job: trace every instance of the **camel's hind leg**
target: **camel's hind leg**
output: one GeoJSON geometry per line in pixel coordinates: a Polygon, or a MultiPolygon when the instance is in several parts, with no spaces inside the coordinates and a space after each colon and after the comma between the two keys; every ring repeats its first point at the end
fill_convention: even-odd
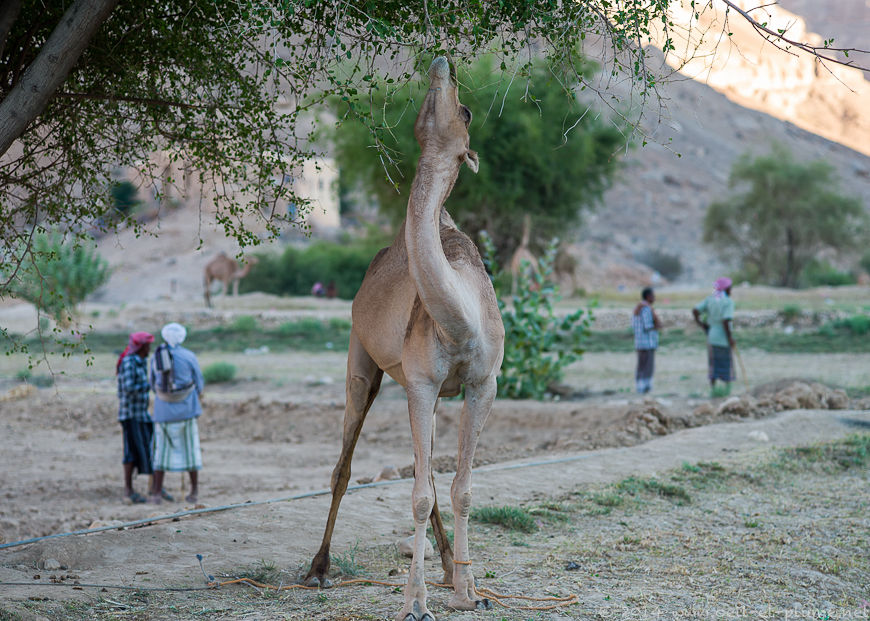
{"type": "Polygon", "coordinates": [[[350,476],[352,455],[366,415],[378,393],[383,373],[365,350],[353,330],[350,336],[346,385],[346,405],[344,421],[342,450],[332,475],[332,500],[328,515],[323,539],[320,547],[313,560],[304,582],[310,586],[330,586],[327,576],[330,562],[330,543],[340,502],[347,488],[350,476]]]}
{"type": "Polygon", "coordinates": [[[491,409],[497,391],[496,380],[493,375],[478,386],[466,385],[466,395],[459,426],[459,452],[456,475],[451,488],[451,496],[454,514],[454,542],[455,564],[453,576],[454,595],[448,603],[451,608],[462,610],[487,609],[491,607],[489,600],[479,598],[476,594],[468,547],[468,520],[472,502],[471,483],[471,470],[475,449],[482,429],[491,409]]]}

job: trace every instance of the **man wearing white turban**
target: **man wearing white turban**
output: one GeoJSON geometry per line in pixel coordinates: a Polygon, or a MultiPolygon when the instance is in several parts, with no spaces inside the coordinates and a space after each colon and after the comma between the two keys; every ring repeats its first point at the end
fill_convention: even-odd
{"type": "Polygon", "coordinates": [[[150,383],[156,393],[153,418],[155,424],[153,465],[154,471],[153,485],[149,502],[160,505],[161,498],[173,499],[163,491],[164,471],[189,471],[191,489],[185,501],[196,502],[198,495],[198,472],[202,467],[202,461],[197,421],[202,412],[200,396],[204,387],[204,379],[196,356],[189,350],[181,346],[187,335],[186,329],[178,323],[169,323],[162,328],[161,333],[164,343],[159,346],[155,352],[150,365],[150,383]]]}

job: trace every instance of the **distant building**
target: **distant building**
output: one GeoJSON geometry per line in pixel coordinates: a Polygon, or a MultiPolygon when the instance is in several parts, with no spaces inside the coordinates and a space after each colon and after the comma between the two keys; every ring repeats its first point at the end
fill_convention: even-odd
{"type": "MultiPolygon", "coordinates": [[[[131,181],[138,189],[137,199],[148,207],[147,211],[155,218],[161,208],[194,206],[214,210],[214,184],[206,176],[206,184],[201,183],[200,174],[188,162],[168,151],[151,153],[148,160],[138,165],[117,170],[117,179],[131,181]]],[[[287,170],[277,170],[272,180],[275,185],[291,186],[296,195],[311,201],[306,219],[314,234],[330,234],[340,228],[340,211],[338,193],[338,171],[333,158],[322,157],[305,161],[302,165],[293,167],[288,160],[287,170]]],[[[277,199],[273,213],[279,217],[295,218],[297,205],[277,199]]],[[[248,223],[255,231],[262,225],[262,221],[257,220],[248,223]]],[[[236,195],[239,202],[249,202],[244,196],[236,195]]]]}

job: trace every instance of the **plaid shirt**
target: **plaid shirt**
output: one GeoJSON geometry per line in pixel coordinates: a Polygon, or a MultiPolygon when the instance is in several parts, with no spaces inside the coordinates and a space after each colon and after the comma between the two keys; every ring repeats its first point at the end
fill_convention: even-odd
{"type": "Polygon", "coordinates": [[[147,378],[146,361],[136,354],[129,354],[123,358],[118,374],[118,395],[120,403],[118,421],[131,420],[150,422],[151,418],[148,412],[150,386],[147,378]]]}
{"type": "Polygon", "coordinates": [[[632,326],[635,338],[635,350],[652,350],[657,349],[659,342],[659,336],[654,323],[653,312],[650,306],[644,305],[641,309],[639,314],[632,316],[632,326]]]}

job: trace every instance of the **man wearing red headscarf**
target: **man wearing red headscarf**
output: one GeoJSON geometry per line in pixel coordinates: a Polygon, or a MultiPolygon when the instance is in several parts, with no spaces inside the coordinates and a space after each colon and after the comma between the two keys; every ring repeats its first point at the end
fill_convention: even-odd
{"type": "Polygon", "coordinates": [[[127,346],[119,358],[116,367],[118,385],[119,409],[118,419],[122,426],[124,451],[123,460],[125,491],[125,497],[134,503],[145,503],[145,497],[134,491],[132,482],[134,468],[140,474],[153,474],[151,450],[153,431],[153,423],[148,412],[150,386],[148,381],[146,361],[154,336],[146,332],[135,332],[130,335],[127,346]]]}

